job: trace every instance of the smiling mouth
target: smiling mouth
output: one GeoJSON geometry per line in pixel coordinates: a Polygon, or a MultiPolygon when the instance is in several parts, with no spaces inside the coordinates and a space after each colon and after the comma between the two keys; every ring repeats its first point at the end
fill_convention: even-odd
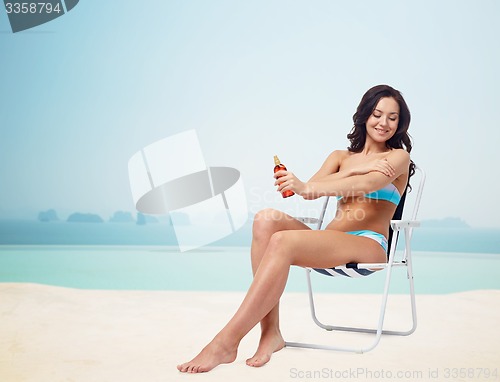
{"type": "Polygon", "coordinates": [[[378,128],[374,128],[377,132],[381,134],[385,134],[389,132],[389,130],[382,129],[378,128]]]}

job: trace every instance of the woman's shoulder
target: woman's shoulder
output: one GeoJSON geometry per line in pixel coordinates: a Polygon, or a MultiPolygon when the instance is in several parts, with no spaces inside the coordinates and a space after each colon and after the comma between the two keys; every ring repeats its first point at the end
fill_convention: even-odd
{"type": "Polygon", "coordinates": [[[338,168],[345,159],[349,157],[350,153],[348,150],[334,150],[334,151],[330,153],[325,162],[331,164],[329,165],[334,165],[338,168]]]}
{"type": "Polygon", "coordinates": [[[410,153],[407,151],[401,148],[396,148],[398,149],[393,149],[389,152],[388,156],[398,158],[401,160],[408,161],[410,160],[410,153]]]}
{"type": "Polygon", "coordinates": [[[348,150],[336,150],[331,152],[325,160],[321,168],[318,172],[324,175],[331,174],[339,171],[343,161],[348,155],[348,150]]]}
{"type": "Polygon", "coordinates": [[[398,167],[401,175],[397,178],[406,179],[402,182],[407,182],[408,173],[409,171],[409,167],[411,162],[410,153],[403,149],[393,149],[386,158],[398,171],[398,167]]]}
{"type": "Polygon", "coordinates": [[[347,150],[333,150],[335,151],[331,152],[328,158],[340,160],[342,160],[350,156],[352,153],[347,150]]]}

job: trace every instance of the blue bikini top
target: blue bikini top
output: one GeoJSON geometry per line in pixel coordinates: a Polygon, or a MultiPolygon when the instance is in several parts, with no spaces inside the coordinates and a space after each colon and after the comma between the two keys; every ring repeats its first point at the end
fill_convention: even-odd
{"type": "MultiPolygon", "coordinates": [[[[364,195],[366,199],[367,198],[377,200],[383,200],[388,201],[398,206],[401,199],[401,196],[398,189],[391,183],[381,189],[364,195]]],[[[339,195],[337,198],[339,200],[343,198],[339,195]]]]}
{"type": "Polygon", "coordinates": [[[388,185],[377,191],[372,192],[365,195],[366,198],[389,201],[397,206],[401,200],[401,196],[398,189],[394,185],[393,183],[389,183],[388,185]]]}

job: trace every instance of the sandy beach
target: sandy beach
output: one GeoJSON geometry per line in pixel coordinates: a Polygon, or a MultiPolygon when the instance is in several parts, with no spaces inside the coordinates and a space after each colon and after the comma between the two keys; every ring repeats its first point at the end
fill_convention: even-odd
{"type": "MultiPolygon", "coordinates": [[[[383,336],[378,347],[368,353],[360,354],[289,348],[276,353],[268,365],[257,369],[246,366],[245,361],[255,351],[259,334],[256,327],[241,343],[237,360],[233,364],[220,366],[209,373],[198,375],[180,374],[175,366],[192,358],[228,320],[243,298],[243,294],[238,292],[109,291],[73,289],[36,284],[2,283],[0,289],[0,382],[121,381],[237,381],[384,380],[500,380],[499,359],[500,331],[497,326],[500,321],[500,290],[484,290],[442,295],[417,295],[418,328],[410,337],[383,336]]],[[[362,334],[328,333],[315,326],[310,317],[307,296],[302,293],[285,293],[282,302],[282,329],[285,340],[340,344],[367,343],[371,338],[362,334]]],[[[331,317],[330,323],[375,325],[380,297],[375,295],[318,294],[319,317],[331,317]]],[[[390,297],[385,328],[406,329],[410,321],[407,296],[395,295],[390,297]]]]}

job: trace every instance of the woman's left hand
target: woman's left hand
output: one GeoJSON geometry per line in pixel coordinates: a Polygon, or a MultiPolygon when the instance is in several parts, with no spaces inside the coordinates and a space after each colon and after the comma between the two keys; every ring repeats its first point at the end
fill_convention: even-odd
{"type": "Polygon", "coordinates": [[[276,180],[274,185],[278,186],[277,191],[281,192],[285,191],[290,190],[301,196],[305,199],[314,199],[309,191],[307,183],[300,181],[292,172],[285,170],[280,170],[275,173],[274,176],[276,180]]]}

